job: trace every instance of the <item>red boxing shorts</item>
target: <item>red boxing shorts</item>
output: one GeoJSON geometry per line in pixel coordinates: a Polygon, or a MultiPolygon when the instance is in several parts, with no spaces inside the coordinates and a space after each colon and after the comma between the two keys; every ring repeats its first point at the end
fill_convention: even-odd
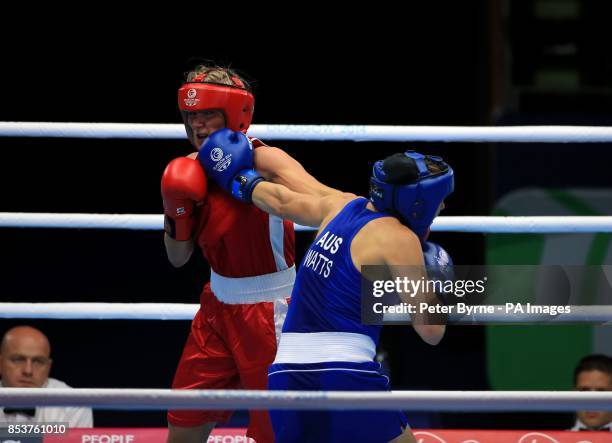
{"type": "MultiPolygon", "coordinates": [[[[224,304],[216,298],[207,283],[200,297],[201,308],[192,322],[191,331],[184,348],[172,385],[172,389],[267,389],[267,372],[275,357],[277,345],[287,308],[286,299],[248,304],[224,304]]],[[[229,420],[233,411],[203,411],[177,410],[168,412],[168,422],[175,426],[192,427],[211,422],[225,422],[229,420]]],[[[249,411],[250,419],[247,435],[259,443],[274,442],[274,437],[268,411],[249,411]]]]}

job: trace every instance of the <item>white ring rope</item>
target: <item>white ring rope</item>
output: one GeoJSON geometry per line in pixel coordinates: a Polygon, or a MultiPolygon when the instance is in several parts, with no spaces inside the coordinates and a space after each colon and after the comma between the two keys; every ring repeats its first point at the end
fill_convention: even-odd
{"type": "Polygon", "coordinates": [[[106,214],[84,213],[5,213],[0,213],[0,227],[11,228],[45,228],[96,229],[122,229],[145,230],[163,230],[163,215],[159,214],[106,214]]]}
{"type": "MultiPolygon", "coordinates": [[[[612,127],[588,126],[501,126],[493,127],[441,126],[386,126],[364,125],[304,125],[282,124],[255,124],[250,127],[249,135],[269,140],[368,141],[399,142],[408,141],[453,142],[503,142],[540,143],[544,142],[557,143],[580,142],[612,142],[612,127]]],[[[84,138],[125,138],[148,139],[185,139],[185,127],[181,124],[102,123],[19,122],[0,122],[0,136],[15,137],[61,137],[84,138]]]]}
{"type": "MultiPolygon", "coordinates": [[[[494,233],[579,233],[612,232],[612,216],[540,216],[518,217],[484,216],[440,216],[435,219],[432,226],[432,231],[445,232],[494,233]]],[[[163,216],[156,214],[113,214],[43,213],[16,213],[0,212],[0,228],[64,228],[109,229],[157,230],[163,229],[163,216]]],[[[299,225],[295,225],[297,231],[312,231],[316,229],[299,225]]]]}
{"type": "Polygon", "coordinates": [[[199,308],[200,304],[160,303],[97,303],[93,302],[87,303],[76,302],[42,303],[17,303],[5,302],[0,304],[0,318],[77,319],[122,320],[192,320],[199,308]]]}
{"type": "MultiPolygon", "coordinates": [[[[0,306],[0,318],[75,319],[120,320],[192,320],[200,305],[196,304],[161,303],[20,303],[2,302],[0,306]]],[[[612,306],[603,305],[585,306],[571,306],[570,313],[560,313],[556,315],[542,314],[507,314],[503,306],[498,310],[496,304],[493,313],[474,313],[469,315],[459,314],[455,312],[451,313],[449,317],[450,322],[462,324],[485,323],[519,323],[523,322],[578,323],[612,323],[612,306]]],[[[407,315],[385,315],[385,321],[407,321],[407,315]]]]}
{"type": "Polygon", "coordinates": [[[396,391],[392,392],[302,391],[215,390],[116,389],[66,389],[12,388],[0,390],[0,405],[13,407],[32,406],[84,406],[107,409],[134,409],[145,410],[178,409],[307,409],[328,410],[332,409],[357,410],[491,411],[565,411],[588,410],[612,410],[612,392],[504,391],[396,391]]]}

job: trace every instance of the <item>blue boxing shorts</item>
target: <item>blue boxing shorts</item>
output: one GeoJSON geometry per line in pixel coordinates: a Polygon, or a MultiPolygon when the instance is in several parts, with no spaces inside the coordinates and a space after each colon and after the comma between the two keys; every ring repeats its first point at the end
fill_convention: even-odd
{"type": "MultiPolygon", "coordinates": [[[[327,442],[334,443],[351,442],[376,443],[387,442],[399,436],[407,425],[407,418],[402,411],[371,411],[353,410],[349,411],[329,410],[324,411],[290,410],[271,410],[270,415],[277,443],[310,442],[322,443],[327,442]]],[[[324,362],[326,363],[294,364],[277,363],[270,366],[268,373],[268,390],[381,391],[389,391],[389,379],[380,372],[380,364],[375,362],[354,363],[342,362],[324,362]]]]}

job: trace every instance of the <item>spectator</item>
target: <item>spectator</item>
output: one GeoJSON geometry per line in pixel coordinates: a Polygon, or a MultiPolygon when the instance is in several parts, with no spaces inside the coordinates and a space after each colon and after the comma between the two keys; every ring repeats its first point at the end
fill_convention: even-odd
{"type": "MultiPolygon", "coordinates": [[[[574,371],[574,385],[576,390],[581,391],[612,391],[612,358],[608,356],[600,354],[593,354],[585,357],[581,359],[574,371]]],[[[578,411],[576,414],[576,421],[574,427],[570,430],[577,431],[591,430],[594,431],[612,431],[612,411],[578,411]]]]}
{"type": "MultiPolygon", "coordinates": [[[[7,331],[3,337],[0,346],[0,387],[9,388],[69,388],[64,382],[49,377],[52,361],[50,354],[51,350],[49,341],[45,335],[37,329],[29,326],[17,326],[7,331]]],[[[93,416],[91,408],[71,407],[55,407],[15,408],[5,407],[0,410],[0,424],[9,423],[66,423],[68,427],[83,428],[93,428],[93,416]]]]}

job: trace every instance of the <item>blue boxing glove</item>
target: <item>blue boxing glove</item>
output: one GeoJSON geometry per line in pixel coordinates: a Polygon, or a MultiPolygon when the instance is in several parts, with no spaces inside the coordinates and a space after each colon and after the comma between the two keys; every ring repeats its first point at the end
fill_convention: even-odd
{"type": "Polygon", "coordinates": [[[441,302],[446,305],[451,304],[454,300],[452,289],[455,276],[453,266],[453,262],[450,256],[442,247],[435,243],[431,242],[423,242],[422,247],[425,265],[427,269],[429,280],[434,282],[436,293],[441,302]]]}
{"type": "Polygon", "coordinates": [[[213,133],[206,139],[200,148],[198,158],[207,175],[219,184],[223,189],[232,194],[236,199],[247,202],[251,202],[251,197],[254,187],[264,178],[256,172],[254,168],[252,143],[247,136],[240,132],[235,132],[228,128],[224,128],[213,133]]]}

